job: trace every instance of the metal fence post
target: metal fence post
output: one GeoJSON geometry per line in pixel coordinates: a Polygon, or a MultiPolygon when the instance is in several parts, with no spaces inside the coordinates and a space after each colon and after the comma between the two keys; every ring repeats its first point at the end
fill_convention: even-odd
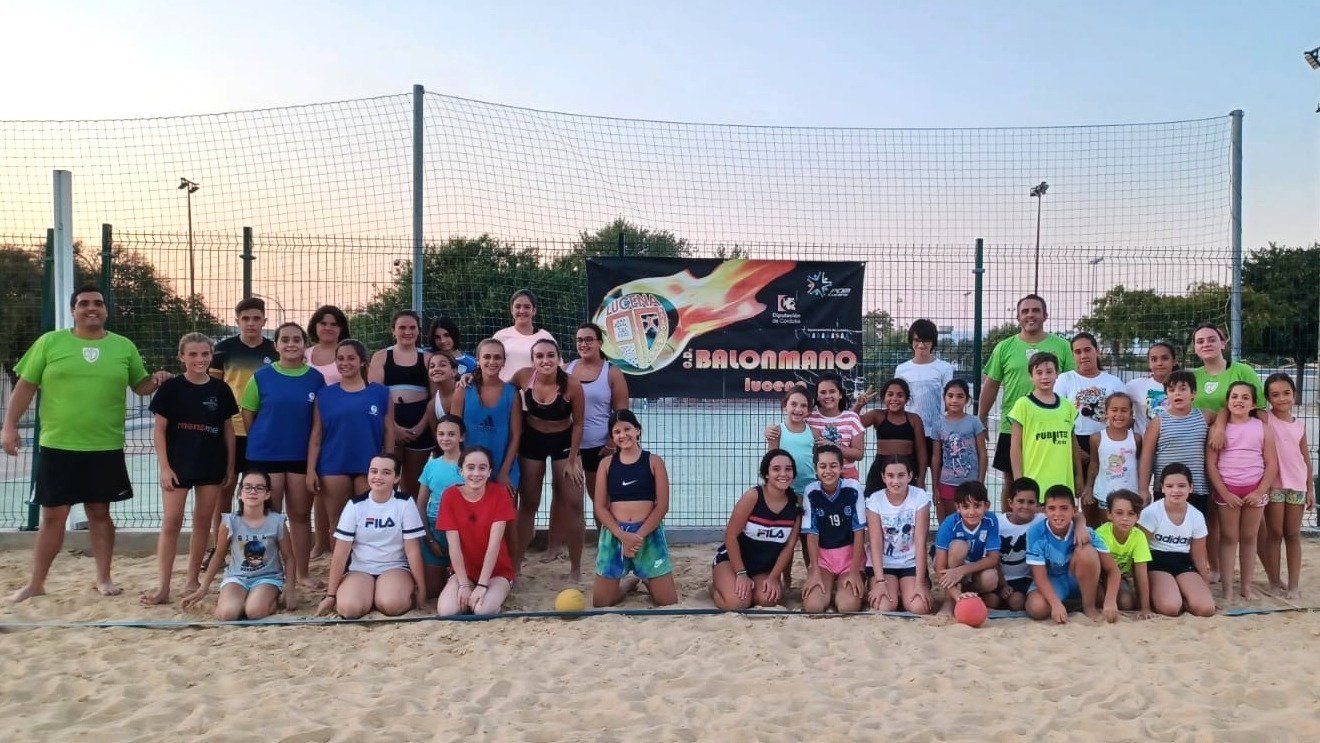
{"type": "Polygon", "coordinates": [[[419,313],[423,313],[423,184],[424,150],[423,128],[424,124],[424,87],[420,85],[413,85],[413,118],[412,147],[413,151],[412,194],[412,309],[419,313]]]}
{"type": "Polygon", "coordinates": [[[100,276],[100,286],[107,305],[107,312],[113,313],[115,305],[113,290],[113,269],[112,265],[113,245],[113,238],[112,225],[103,222],[101,233],[100,276]]]}
{"type": "Polygon", "coordinates": [[[1230,111],[1231,132],[1230,169],[1230,234],[1232,257],[1232,281],[1230,315],[1230,349],[1232,362],[1241,359],[1242,342],[1241,338],[1242,320],[1241,296],[1242,292],[1242,135],[1243,110],[1230,111]]]}
{"type": "Polygon", "coordinates": [[[253,232],[251,227],[243,227],[242,235],[243,249],[241,256],[243,263],[243,298],[248,300],[252,295],[252,264],[255,259],[252,251],[253,243],[253,232]]]}
{"type": "MultiPolygon", "coordinates": [[[[54,329],[55,321],[54,263],[55,230],[51,227],[47,232],[42,265],[41,302],[40,328],[43,333],[54,329]]],[[[26,525],[22,531],[34,531],[39,528],[40,508],[35,501],[35,476],[40,456],[40,397],[42,393],[39,388],[33,408],[34,423],[32,431],[32,448],[31,469],[29,475],[29,495],[26,525]]]]}
{"type": "Polygon", "coordinates": [[[621,228],[618,234],[616,242],[617,254],[618,257],[625,257],[625,236],[623,231],[621,228]]]}
{"type": "Polygon", "coordinates": [[[983,238],[977,238],[975,242],[974,285],[974,324],[972,385],[974,391],[972,395],[973,413],[979,413],[979,397],[981,389],[981,375],[983,347],[983,314],[982,307],[984,267],[984,243],[983,238]]]}

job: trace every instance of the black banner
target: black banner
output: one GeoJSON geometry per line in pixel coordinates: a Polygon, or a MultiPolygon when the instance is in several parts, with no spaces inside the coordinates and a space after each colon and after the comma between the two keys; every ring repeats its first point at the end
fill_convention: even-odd
{"type": "Polygon", "coordinates": [[[588,263],[588,301],[592,320],[605,330],[604,354],[628,375],[630,393],[636,397],[686,397],[709,398],[777,396],[793,383],[813,383],[823,372],[836,371],[846,379],[860,374],[863,263],[779,260],[644,258],[591,258],[588,263]]]}

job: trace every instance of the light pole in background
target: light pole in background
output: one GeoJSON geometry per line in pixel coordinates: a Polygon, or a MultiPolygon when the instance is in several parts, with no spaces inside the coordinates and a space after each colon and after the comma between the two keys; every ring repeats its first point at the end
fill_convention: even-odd
{"type": "Polygon", "coordinates": [[[190,300],[196,296],[195,283],[195,263],[191,198],[192,194],[199,190],[200,185],[186,178],[180,178],[179,190],[185,190],[187,201],[188,233],[189,279],[189,294],[190,300]]]}
{"type": "Polygon", "coordinates": [[[1049,186],[1044,180],[1030,190],[1030,197],[1038,199],[1038,204],[1034,266],[1033,294],[1039,294],[1039,268],[1040,246],[1041,224],[1041,211],[1044,195],[1047,191],[1049,186]]]}

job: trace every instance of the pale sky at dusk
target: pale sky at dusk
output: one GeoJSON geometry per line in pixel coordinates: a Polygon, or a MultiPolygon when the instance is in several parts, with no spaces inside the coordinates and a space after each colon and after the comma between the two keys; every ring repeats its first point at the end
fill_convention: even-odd
{"type": "Polygon", "coordinates": [[[7,72],[0,119],[90,119],[218,112],[403,93],[416,81],[431,91],[509,104],[585,114],[720,123],[881,127],[984,126],[1126,123],[1211,117],[1245,109],[1245,247],[1276,240],[1298,245],[1320,238],[1320,72],[1308,69],[1300,53],[1320,44],[1320,3],[1295,1],[1246,3],[1109,3],[1102,9],[1055,3],[981,4],[943,3],[884,9],[865,3],[730,3],[712,11],[707,3],[668,3],[650,8],[619,8],[617,3],[513,3],[497,8],[461,3],[275,5],[245,2],[197,7],[182,3],[7,3],[0,12],[0,63],[7,72]]]}

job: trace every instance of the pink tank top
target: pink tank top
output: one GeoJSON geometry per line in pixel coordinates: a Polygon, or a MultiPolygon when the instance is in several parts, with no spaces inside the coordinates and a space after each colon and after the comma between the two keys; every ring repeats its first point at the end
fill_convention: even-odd
{"type": "Polygon", "coordinates": [[[305,351],[305,359],[306,363],[322,373],[325,379],[326,385],[335,384],[341,382],[341,376],[334,361],[324,365],[317,365],[312,362],[313,349],[308,347],[305,351]]]}
{"type": "Polygon", "coordinates": [[[1291,423],[1282,420],[1270,412],[1267,419],[1275,438],[1275,444],[1279,466],[1279,471],[1274,484],[1275,488],[1306,492],[1307,488],[1307,466],[1301,450],[1300,443],[1304,430],[1304,422],[1296,416],[1291,423]]]}
{"type": "Polygon", "coordinates": [[[1239,488],[1256,486],[1260,483],[1265,469],[1263,453],[1264,423],[1254,417],[1244,423],[1229,423],[1226,427],[1226,435],[1227,443],[1219,455],[1218,466],[1220,476],[1227,486],[1239,488]]]}

